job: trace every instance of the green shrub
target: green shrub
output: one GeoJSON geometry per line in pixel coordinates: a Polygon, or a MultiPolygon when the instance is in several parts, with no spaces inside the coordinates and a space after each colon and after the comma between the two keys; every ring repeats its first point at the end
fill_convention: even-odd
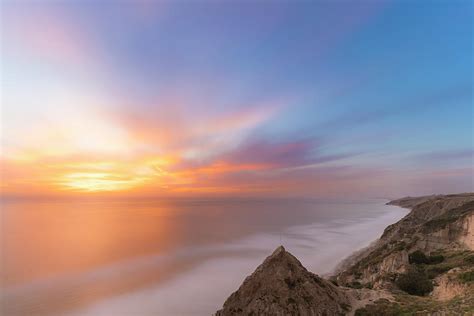
{"type": "Polygon", "coordinates": [[[446,258],[442,255],[430,255],[429,258],[429,264],[438,264],[444,261],[445,259],[446,258]]]}
{"type": "Polygon", "coordinates": [[[409,263],[412,264],[427,264],[429,263],[429,259],[422,251],[418,250],[414,252],[409,254],[409,263]]]}
{"type": "Polygon", "coordinates": [[[467,257],[463,260],[467,263],[470,264],[474,264],[474,255],[471,255],[467,257]]]}
{"type": "Polygon", "coordinates": [[[400,251],[405,250],[407,246],[405,242],[404,241],[400,241],[402,242],[399,242],[395,245],[394,250],[396,251],[400,251]]]}
{"type": "Polygon", "coordinates": [[[428,278],[433,279],[439,275],[448,271],[452,269],[455,266],[443,264],[445,265],[442,265],[429,267],[426,269],[426,273],[428,277],[428,278]]]}
{"type": "Polygon", "coordinates": [[[355,281],[351,282],[349,285],[348,283],[348,287],[350,287],[356,289],[361,289],[363,287],[361,283],[358,281],[355,281]]]}
{"type": "Polygon", "coordinates": [[[459,275],[459,278],[465,283],[474,281],[474,271],[467,271],[469,272],[465,272],[459,275]]]}
{"type": "Polygon", "coordinates": [[[412,264],[438,264],[444,261],[444,259],[445,259],[443,255],[436,255],[426,256],[422,251],[418,250],[409,254],[409,263],[412,264]]]}
{"type": "Polygon", "coordinates": [[[402,290],[408,293],[408,294],[422,296],[427,294],[433,290],[433,286],[432,282],[428,277],[424,271],[414,268],[413,268],[403,274],[399,275],[396,281],[396,285],[402,290]]]}

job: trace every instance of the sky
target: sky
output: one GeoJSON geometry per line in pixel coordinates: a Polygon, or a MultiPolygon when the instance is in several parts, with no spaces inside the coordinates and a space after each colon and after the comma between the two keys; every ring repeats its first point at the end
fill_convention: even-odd
{"type": "Polygon", "coordinates": [[[1,196],[6,197],[60,196],[130,196],[141,197],[184,196],[344,197],[395,197],[406,195],[474,191],[473,69],[472,65],[473,5],[470,1],[151,1],[1,1],[1,196]]]}

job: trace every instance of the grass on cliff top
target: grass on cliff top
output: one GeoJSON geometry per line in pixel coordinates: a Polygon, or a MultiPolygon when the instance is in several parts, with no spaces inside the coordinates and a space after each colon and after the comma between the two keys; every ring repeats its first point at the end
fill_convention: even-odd
{"type": "Polygon", "coordinates": [[[428,233],[433,232],[444,228],[448,225],[456,221],[460,218],[474,211],[474,201],[471,201],[464,204],[447,212],[428,221],[422,225],[422,233],[428,233]]]}
{"type": "Polygon", "coordinates": [[[443,315],[473,315],[474,311],[474,290],[471,286],[464,297],[456,297],[446,302],[438,301],[430,297],[421,297],[404,294],[399,294],[395,295],[395,302],[391,302],[385,299],[380,299],[371,304],[359,309],[355,313],[356,316],[395,316],[428,315],[432,315],[437,312],[443,315]]]}

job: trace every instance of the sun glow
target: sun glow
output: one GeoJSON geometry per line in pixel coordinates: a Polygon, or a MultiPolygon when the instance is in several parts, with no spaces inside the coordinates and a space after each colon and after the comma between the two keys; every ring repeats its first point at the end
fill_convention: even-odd
{"type": "Polygon", "coordinates": [[[98,172],[94,173],[82,172],[80,173],[73,173],[64,175],[62,179],[59,183],[62,187],[68,190],[88,192],[117,191],[131,188],[145,181],[143,178],[123,177],[125,176],[116,175],[112,173],[100,173],[98,172]]]}

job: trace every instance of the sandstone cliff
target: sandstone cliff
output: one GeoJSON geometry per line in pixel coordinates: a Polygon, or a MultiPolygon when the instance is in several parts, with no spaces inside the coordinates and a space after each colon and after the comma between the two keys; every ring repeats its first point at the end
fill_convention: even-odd
{"type": "Polygon", "coordinates": [[[474,250],[474,193],[451,195],[441,195],[425,197],[405,198],[389,202],[388,204],[412,208],[411,212],[398,222],[387,227],[379,240],[366,249],[357,253],[351,257],[339,267],[337,279],[340,283],[348,285],[356,283],[373,288],[391,288],[396,274],[405,272],[409,265],[409,254],[418,250],[422,251],[428,255],[444,249],[455,250],[474,250]]]}

